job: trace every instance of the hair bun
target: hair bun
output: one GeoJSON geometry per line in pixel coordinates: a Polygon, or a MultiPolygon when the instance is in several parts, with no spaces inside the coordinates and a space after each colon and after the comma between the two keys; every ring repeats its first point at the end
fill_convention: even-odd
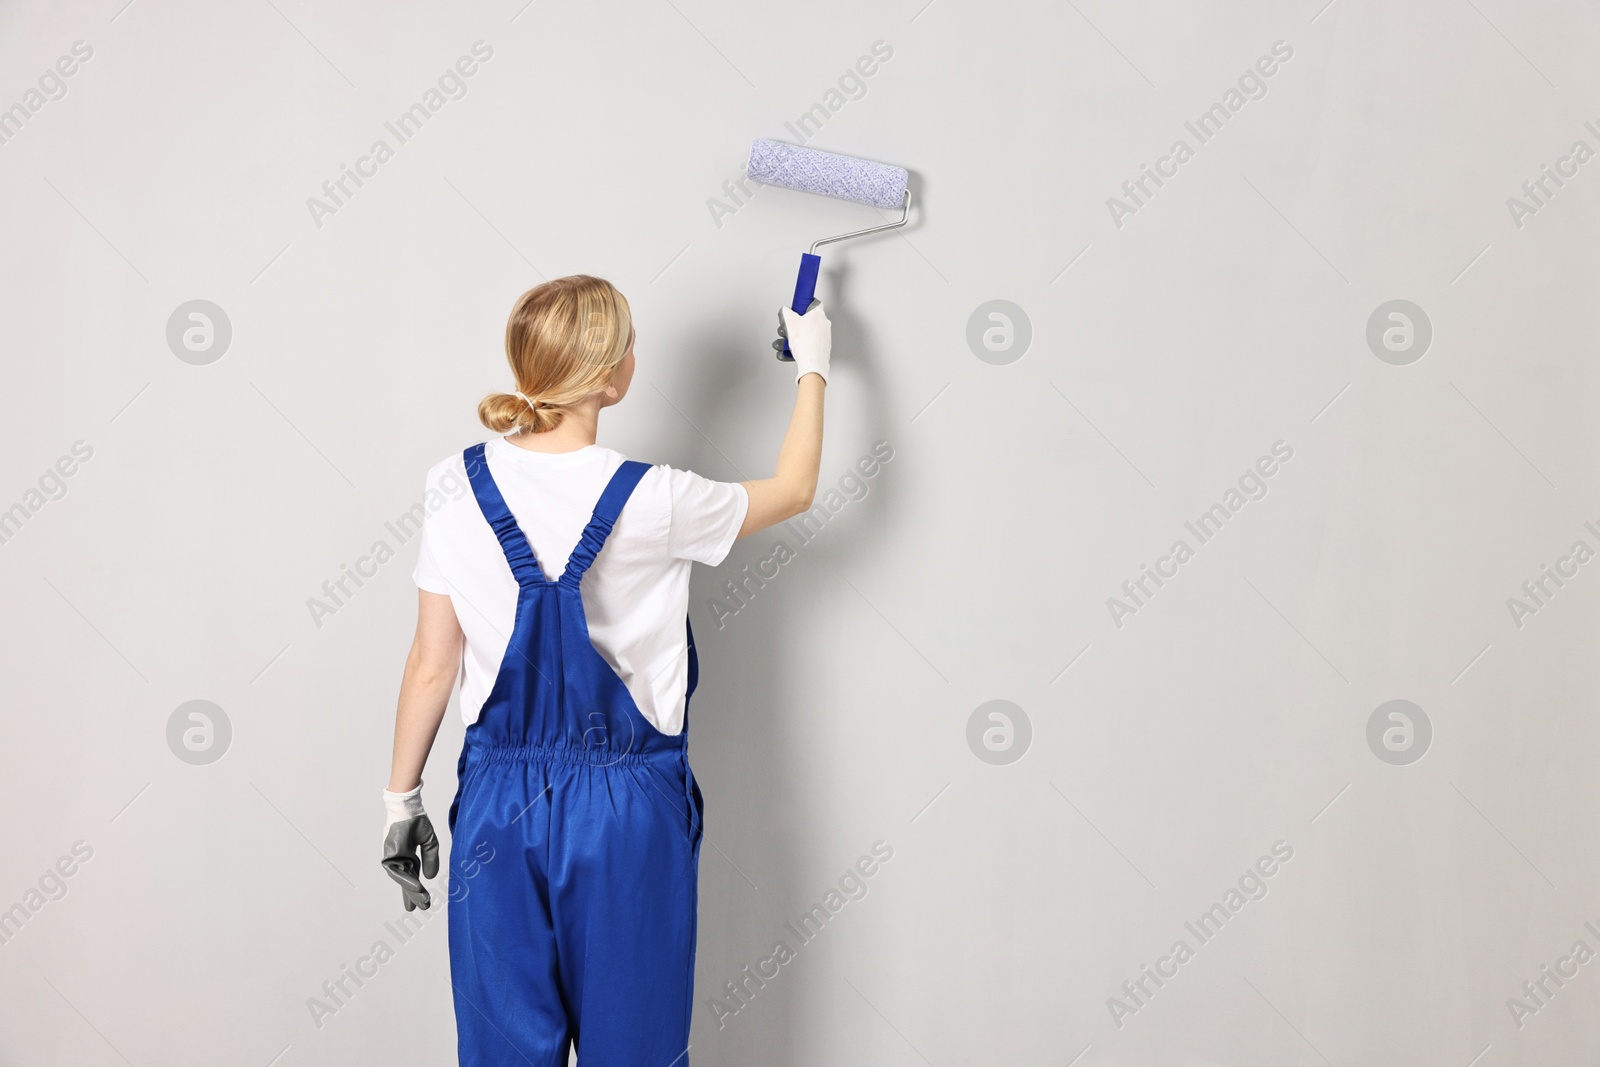
{"type": "Polygon", "coordinates": [[[559,406],[544,400],[526,395],[519,391],[506,393],[491,393],[479,403],[479,417],[485,426],[498,433],[510,433],[524,430],[539,433],[554,429],[562,420],[564,412],[559,406]]]}

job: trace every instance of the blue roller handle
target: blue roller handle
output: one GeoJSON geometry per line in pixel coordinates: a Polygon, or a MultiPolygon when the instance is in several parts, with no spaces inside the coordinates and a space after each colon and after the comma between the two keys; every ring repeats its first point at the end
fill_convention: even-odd
{"type": "MultiPolygon", "coordinates": [[[[791,308],[796,314],[806,314],[814,297],[821,262],[820,256],[803,252],[791,308]]],[[[777,357],[781,360],[793,362],[793,356],[790,350],[787,338],[785,337],[782,350],[777,357]]]]}

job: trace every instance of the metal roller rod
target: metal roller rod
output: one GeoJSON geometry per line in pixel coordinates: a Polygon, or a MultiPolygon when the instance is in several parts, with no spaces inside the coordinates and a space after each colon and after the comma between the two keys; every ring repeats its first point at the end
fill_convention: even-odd
{"type": "Polygon", "coordinates": [[[907,223],[912,197],[908,186],[903,194],[902,213],[898,220],[885,224],[817,240],[810,247],[810,253],[815,255],[818,248],[824,245],[903,226],[907,223]]]}

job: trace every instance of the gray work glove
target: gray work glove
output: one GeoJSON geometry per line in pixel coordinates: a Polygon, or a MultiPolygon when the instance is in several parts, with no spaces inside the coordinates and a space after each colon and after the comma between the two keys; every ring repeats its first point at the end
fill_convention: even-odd
{"type": "Polygon", "coordinates": [[[421,783],[415,789],[404,793],[395,793],[384,789],[384,801],[388,818],[384,829],[382,865],[389,876],[401,886],[405,911],[430,908],[431,898],[421,879],[437,877],[439,869],[439,843],[431,823],[423,808],[420,796],[421,783]]]}

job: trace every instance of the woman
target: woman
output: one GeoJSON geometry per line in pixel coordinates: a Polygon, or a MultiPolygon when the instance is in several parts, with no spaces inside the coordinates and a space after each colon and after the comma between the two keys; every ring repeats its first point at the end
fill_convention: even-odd
{"type": "MultiPolygon", "coordinates": [[[[779,313],[797,366],[798,394],[773,477],[735,484],[632,461],[596,444],[598,414],[625,397],[636,365],[628,302],[605,280],[576,275],[542,284],[519,297],[508,322],[505,348],[517,388],[480,402],[479,419],[503,438],[472,446],[461,457],[472,492],[433,511],[426,520],[415,578],[420,588],[418,622],[399,697],[382,863],[402,888],[406,910],[431,905],[422,878],[437,875],[439,846],[421,799],[421,774],[459,671],[466,732],[451,811],[450,951],[461,1064],[563,1067],[574,1042],[585,1067],[685,1067],[690,1025],[702,801],[686,757],[686,711],[698,671],[687,611],[690,562],[718,564],[734,541],[810,508],[818,475],[831,328],[821,307],[779,313]]],[[[430,471],[429,495],[458,483],[454,458],[430,471]]]]}

